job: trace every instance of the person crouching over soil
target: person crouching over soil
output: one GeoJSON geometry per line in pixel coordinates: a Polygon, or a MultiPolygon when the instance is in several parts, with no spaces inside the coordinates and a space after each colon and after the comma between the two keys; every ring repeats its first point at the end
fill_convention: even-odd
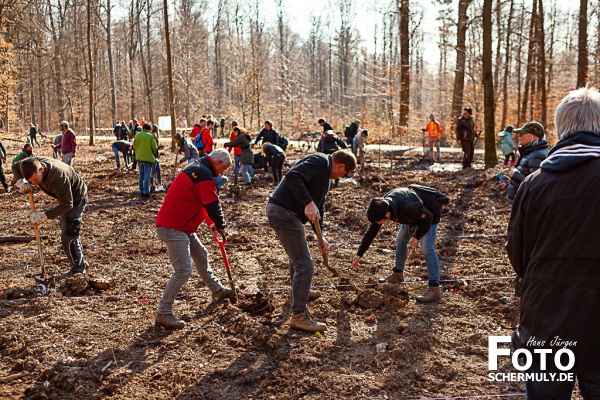
{"type": "Polygon", "coordinates": [[[271,168],[272,173],[273,177],[273,186],[277,186],[280,182],[282,178],[283,174],[283,167],[286,157],[284,150],[280,146],[267,143],[263,143],[263,151],[267,163],[271,168]]]}
{"type": "Polygon", "coordinates": [[[236,126],[233,130],[236,134],[235,138],[229,142],[224,143],[224,147],[239,147],[241,150],[240,162],[241,168],[241,174],[244,181],[245,185],[251,185],[252,183],[250,172],[254,158],[253,152],[250,147],[251,137],[245,129],[236,126]]]}
{"type": "Polygon", "coordinates": [[[426,303],[440,299],[442,295],[440,283],[440,275],[439,260],[434,246],[442,211],[442,204],[447,204],[449,200],[446,196],[434,189],[419,185],[409,185],[409,188],[398,188],[391,191],[381,198],[372,198],[367,210],[367,217],[371,224],[364,235],[356,255],[352,262],[353,268],[358,268],[361,259],[371,244],[383,224],[392,221],[401,223],[396,239],[396,257],[395,264],[390,275],[381,281],[391,284],[401,284],[404,280],[403,272],[407,258],[409,246],[416,249],[421,244],[421,249],[428,271],[429,287],[425,294],[416,298],[417,302],[426,303]]]}
{"type": "Polygon", "coordinates": [[[207,286],[215,299],[234,298],[236,294],[230,289],[224,288],[216,276],[214,276],[209,263],[207,250],[198,238],[196,232],[201,222],[206,222],[213,236],[225,232],[225,222],[216,187],[215,178],[226,170],[231,165],[231,159],[227,150],[220,148],[206,155],[198,161],[187,166],[177,175],[164,199],[155,222],[158,238],[166,243],[169,256],[174,271],[170,277],[159,305],[155,320],[156,324],[171,329],[182,329],[186,322],[173,316],[173,305],[176,295],[192,274],[192,260],[201,278],[207,286]]]}
{"type": "MultiPolygon", "coordinates": [[[[349,151],[341,150],[329,155],[318,153],[312,154],[298,161],[287,173],[281,182],[270,196],[266,211],[269,223],[276,233],[289,258],[289,268],[292,290],[292,312],[291,327],[308,332],[326,331],[326,324],[314,320],[307,309],[314,269],[314,264],[307,244],[304,224],[310,220],[314,224],[322,224],[325,198],[330,186],[329,180],[344,177],[355,172],[357,163],[355,156],[349,151]]],[[[322,252],[326,252],[329,244],[323,239],[324,244],[322,252]]]]}
{"type": "Polygon", "coordinates": [[[50,219],[59,217],[61,233],[61,241],[64,252],[70,263],[70,270],[61,276],[62,278],[86,272],[88,264],[84,259],[82,245],[80,239],[80,232],[83,224],[82,217],[88,201],[86,184],[80,176],[75,172],[71,166],[59,160],[39,156],[27,158],[12,165],[13,176],[16,181],[15,186],[24,193],[28,193],[33,189],[33,185],[37,185],[48,195],[58,200],[59,205],[46,211],[36,211],[30,214],[31,223],[38,224],[50,219]]]}
{"type": "Polygon", "coordinates": [[[193,163],[199,158],[199,154],[197,149],[189,138],[178,133],[173,136],[173,140],[177,146],[178,152],[183,152],[184,156],[179,160],[180,165],[181,164],[187,161],[188,165],[193,163]]]}

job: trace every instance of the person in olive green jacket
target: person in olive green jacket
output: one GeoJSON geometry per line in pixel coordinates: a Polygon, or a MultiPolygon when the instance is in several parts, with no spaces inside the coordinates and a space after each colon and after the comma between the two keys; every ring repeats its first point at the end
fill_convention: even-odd
{"type": "Polygon", "coordinates": [[[133,148],[135,152],[135,156],[139,166],[139,185],[141,197],[146,200],[150,195],[150,178],[156,159],[155,155],[157,151],[158,147],[155,136],[151,133],[152,127],[149,123],[145,123],[142,128],[144,129],[135,135],[133,142],[133,148]]]}
{"type": "Polygon", "coordinates": [[[81,177],[74,171],[72,167],[59,160],[39,156],[27,158],[13,165],[12,170],[14,178],[17,182],[15,186],[24,193],[28,193],[33,190],[35,184],[48,195],[58,200],[58,205],[45,211],[36,211],[30,214],[31,223],[38,224],[54,218],[59,217],[61,233],[61,241],[64,252],[71,265],[69,271],[62,275],[64,277],[86,272],[88,264],[84,259],[82,245],[80,239],[80,233],[82,226],[82,217],[88,201],[87,194],[87,186],[81,177]]]}

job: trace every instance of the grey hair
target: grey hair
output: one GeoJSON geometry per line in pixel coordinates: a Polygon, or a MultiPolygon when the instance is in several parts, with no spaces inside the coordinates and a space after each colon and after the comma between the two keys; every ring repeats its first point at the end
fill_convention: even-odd
{"type": "Polygon", "coordinates": [[[231,165],[231,158],[229,152],[224,148],[219,148],[214,150],[208,154],[213,161],[214,162],[220,161],[224,164],[227,165],[231,165]]]}
{"type": "Polygon", "coordinates": [[[556,132],[560,139],[565,139],[579,131],[587,131],[600,135],[600,92],[594,88],[588,86],[576,90],[570,91],[568,95],[563,98],[557,108],[555,116],[555,126],[556,132]]]}

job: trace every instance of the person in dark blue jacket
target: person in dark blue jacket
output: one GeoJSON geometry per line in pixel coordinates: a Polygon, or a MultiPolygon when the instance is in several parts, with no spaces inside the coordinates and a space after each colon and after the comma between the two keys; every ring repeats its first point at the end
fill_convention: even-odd
{"type": "Polygon", "coordinates": [[[264,123],[264,127],[259,133],[254,143],[254,145],[258,144],[260,140],[263,140],[263,143],[269,142],[267,143],[277,144],[278,133],[272,126],[272,122],[267,119],[264,123]]]}
{"type": "MultiPolygon", "coordinates": [[[[321,218],[324,214],[325,197],[329,189],[330,184],[329,180],[347,176],[356,170],[356,158],[350,151],[341,150],[328,156],[321,153],[312,154],[298,161],[295,166],[290,169],[275,190],[270,196],[266,211],[269,224],[274,230],[289,258],[289,270],[291,278],[292,294],[292,312],[291,327],[309,332],[326,331],[326,324],[313,320],[307,308],[314,269],[314,264],[307,244],[304,224],[310,220],[314,224],[322,224],[321,218]]],[[[321,251],[326,254],[328,247],[327,242],[323,239],[324,245],[321,251]]]]}
{"type": "Polygon", "coordinates": [[[543,139],[545,132],[543,126],[537,122],[529,122],[520,128],[513,131],[518,134],[519,140],[519,156],[516,167],[511,170],[510,175],[510,182],[506,187],[509,203],[512,204],[518,189],[520,185],[526,177],[540,168],[541,163],[545,160],[548,155],[548,142],[543,139]]]}
{"type": "Polygon", "coordinates": [[[330,130],[333,131],[333,127],[327,122],[322,118],[321,117],[318,121],[318,123],[323,129],[323,133],[324,133],[330,130]]]}
{"type": "MultiPolygon", "coordinates": [[[[426,303],[440,299],[442,295],[440,284],[440,277],[439,260],[434,246],[441,215],[442,205],[438,199],[433,193],[439,193],[435,189],[414,185],[427,190],[414,189],[412,185],[407,188],[398,188],[391,191],[383,197],[373,198],[370,203],[367,210],[367,217],[371,224],[364,235],[357,253],[352,262],[353,267],[357,268],[361,259],[371,244],[383,224],[392,221],[402,224],[396,237],[396,255],[395,264],[390,275],[383,281],[392,284],[398,284],[404,281],[403,272],[408,255],[408,247],[414,248],[421,247],[428,272],[429,286],[427,292],[422,296],[417,296],[417,302],[426,303]]],[[[441,194],[445,199],[444,203],[447,203],[447,197],[441,194]]]]}
{"type": "Polygon", "coordinates": [[[273,185],[276,186],[280,183],[283,175],[283,165],[286,158],[285,152],[279,146],[268,143],[263,144],[263,152],[264,152],[267,165],[271,166],[271,169],[273,177],[273,185]]]}

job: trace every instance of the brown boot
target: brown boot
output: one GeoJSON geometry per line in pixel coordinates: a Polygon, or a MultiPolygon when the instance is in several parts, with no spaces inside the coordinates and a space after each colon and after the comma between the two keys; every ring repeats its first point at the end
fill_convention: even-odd
{"type": "Polygon", "coordinates": [[[312,291],[312,289],[309,293],[308,302],[313,301],[319,299],[321,296],[321,292],[319,291],[312,291]]]}
{"type": "Polygon", "coordinates": [[[378,283],[398,284],[403,283],[404,281],[403,272],[393,272],[385,278],[381,278],[378,283]]]}
{"type": "Polygon", "coordinates": [[[177,318],[171,313],[167,314],[163,314],[157,313],[155,317],[155,323],[160,326],[162,326],[168,329],[180,329],[184,328],[186,324],[185,321],[181,320],[177,318]]]}
{"type": "MultiPolygon", "coordinates": [[[[216,300],[220,300],[228,298],[231,299],[235,299],[236,295],[233,291],[232,289],[227,288],[223,288],[212,294],[214,299],[216,300]]],[[[236,292],[240,291],[239,290],[236,286],[236,292]]]]}
{"type": "Polygon", "coordinates": [[[441,286],[429,286],[427,291],[426,291],[424,295],[420,296],[417,296],[416,301],[420,303],[427,303],[432,302],[441,298],[442,297],[442,293],[441,286]]]}
{"type": "Polygon", "coordinates": [[[324,332],[327,328],[326,324],[319,322],[315,321],[307,310],[306,311],[297,314],[293,314],[291,320],[291,326],[296,329],[311,333],[318,332],[324,332]]]}

